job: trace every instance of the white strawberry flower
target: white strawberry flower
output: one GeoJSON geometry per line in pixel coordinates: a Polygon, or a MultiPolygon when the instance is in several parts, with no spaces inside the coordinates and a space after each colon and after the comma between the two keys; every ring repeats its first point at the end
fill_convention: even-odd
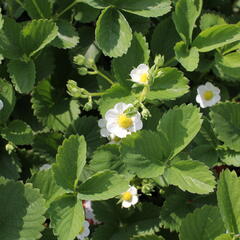
{"type": "Polygon", "coordinates": [[[197,89],[197,93],[198,93],[196,97],[196,101],[199,103],[201,108],[205,108],[208,107],[215,105],[218,101],[219,102],[221,98],[220,95],[220,89],[216,87],[211,83],[207,81],[205,85],[200,85],[197,89]]]}
{"type": "Polygon", "coordinates": [[[149,69],[148,65],[144,64],[139,64],[137,68],[135,68],[130,72],[131,80],[132,81],[140,84],[144,84],[144,85],[148,84],[149,70],[149,69]]]}
{"type": "Polygon", "coordinates": [[[89,222],[85,220],[83,223],[83,225],[81,229],[80,230],[79,235],[77,235],[77,239],[80,240],[84,240],[86,236],[87,237],[90,233],[89,226],[89,222]]]}
{"type": "Polygon", "coordinates": [[[127,208],[131,207],[131,206],[136,204],[138,201],[137,188],[133,186],[130,186],[128,190],[125,192],[121,194],[122,207],[127,208]]]}
{"type": "Polygon", "coordinates": [[[141,116],[139,112],[130,117],[128,116],[123,112],[129,108],[134,106],[131,104],[126,104],[121,102],[116,104],[113,108],[107,111],[105,115],[106,125],[106,130],[108,131],[102,130],[102,134],[108,135],[106,134],[108,133],[112,134],[115,136],[119,138],[124,138],[128,135],[141,129],[142,129],[143,125],[142,121],[141,120],[141,116]]]}
{"type": "Polygon", "coordinates": [[[92,208],[92,202],[90,200],[87,200],[83,201],[83,206],[84,208],[86,221],[87,219],[89,223],[92,224],[100,224],[100,223],[96,218],[92,208]]]}
{"type": "Polygon", "coordinates": [[[2,100],[0,100],[0,110],[2,110],[4,106],[4,104],[2,100]]]}

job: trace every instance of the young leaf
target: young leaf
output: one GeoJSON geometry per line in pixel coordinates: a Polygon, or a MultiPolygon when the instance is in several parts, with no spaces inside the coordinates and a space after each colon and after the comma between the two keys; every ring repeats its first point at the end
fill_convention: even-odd
{"type": "Polygon", "coordinates": [[[96,36],[96,40],[99,47],[103,52],[104,55],[111,57],[119,57],[126,53],[131,44],[132,36],[132,32],[130,27],[124,16],[123,16],[121,12],[113,8],[110,7],[103,10],[96,24],[96,30],[95,32],[96,36]]]}
{"type": "Polygon", "coordinates": [[[17,60],[13,60],[9,62],[8,67],[8,71],[12,80],[13,84],[15,87],[16,91],[20,92],[21,93],[29,93],[33,88],[35,83],[36,73],[35,65],[33,61],[25,62],[17,60]]]}
{"type": "Polygon", "coordinates": [[[83,136],[72,135],[67,139],[64,140],[62,145],[59,147],[57,156],[56,157],[56,163],[53,167],[53,170],[54,174],[57,184],[67,190],[71,190],[73,191],[76,187],[78,183],[82,170],[86,162],[86,143],[83,136]]]}
{"type": "Polygon", "coordinates": [[[220,16],[216,14],[210,13],[205,13],[207,14],[203,14],[201,17],[200,23],[200,27],[202,31],[207,29],[208,28],[209,28],[216,25],[226,24],[226,21],[220,16]]]}
{"type": "Polygon", "coordinates": [[[150,52],[148,48],[148,45],[144,36],[140,33],[134,33],[133,38],[131,45],[126,54],[121,57],[113,59],[112,63],[112,67],[115,77],[121,85],[126,86],[130,86],[132,82],[130,80],[130,73],[132,69],[142,63],[148,64],[149,59],[150,55],[150,52]]]}
{"type": "Polygon", "coordinates": [[[15,104],[15,99],[16,99],[14,90],[11,84],[8,82],[2,79],[0,79],[0,99],[3,103],[3,107],[0,114],[0,123],[3,123],[7,121],[14,108],[15,104]]]}
{"type": "Polygon", "coordinates": [[[150,177],[156,177],[163,174],[165,166],[165,163],[168,158],[170,153],[169,144],[165,136],[161,133],[143,130],[143,131],[132,134],[126,138],[122,140],[121,153],[121,157],[126,165],[128,170],[136,173],[141,178],[145,177],[149,178],[150,177]]]}
{"type": "Polygon", "coordinates": [[[207,29],[201,32],[195,39],[192,44],[193,47],[197,47],[198,51],[201,52],[208,52],[215,49],[223,46],[230,43],[240,40],[240,25],[234,24],[224,24],[222,25],[217,25],[207,29]]]}
{"type": "Polygon", "coordinates": [[[35,54],[42,49],[53,40],[55,39],[58,33],[58,29],[55,23],[51,20],[45,20],[41,19],[39,20],[35,20],[31,21],[26,25],[23,28],[21,32],[20,39],[20,44],[25,54],[26,54],[30,57],[31,57],[35,54]]]}
{"type": "Polygon", "coordinates": [[[240,233],[240,195],[238,189],[239,191],[240,183],[240,178],[238,178],[235,172],[230,172],[229,170],[225,170],[225,171],[221,173],[220,178],[218,184],[217,194],[218,204],[223,221],[227,230],[236,234],[240,233]]]}
{"type": "Polygon", "coordinates": [[[150,88],[150,93],[149,91],[146,97],[146,98],[150,100],[172,100],[183,95],[188,92],[189,87],[188,84],[188,79],[184,77],[183,73],[177,69],[175,68],[165,67],[167,68],[161,68],[161,75],[156,79],[155,79],[153,84],[150,88]]]}
{"type": "Polygon", "coordinates": [[[180,231],[180,240],[215,240],[216,237],[225,232],[224,226],[218,209],[217,207],[205,205],[201,208],[197,209],[192,213],[188,214],[186,218],[183,220],[180,231]]]}
{"type": "Polygon", "coordinates": [[[31,127],[24,122],[20,120],[13,120],[13,121],[9,123],[7,127],[3,128],[0,132],[1,132],[1,136],[8,141],[9,141],[15,144],[16,145],[27,145],[32,143],[33,139],[33,133],[31,127]]]}
{"type": "Polygon", "coordinates": [[[198,67],[199,59],[199,54],[197,48],[195,47],[188,49],[188,48],[185,42],[181,41],[176,44],[174,48],[177,60],[179,61],[184,68],[188,71],[193,71],[198,67]]]}
{"type": "Polygon", "coordinates": [[[175,10],[175,11],[172,16],[177,30],[180,36],[184,42],[188,45],[192,42],[192,36],[193,30],[195,26],[195,23],[201,12],[202,6],[202,0],[179,0],[176,5],[175,10]]]}
{"type": "Polygon", "coordinates": [[[101,171],[95,174],[88,179],[79,186],[78,191],[79,192],[78,197],[84,200],[104,200],[115,197],[115,196],[119,195],[128,189],[128,181],[122,175],[118,175],[115,171],[105,170],[106,171],[101,171]]]}
{"type": "Polygon", "coordinates": [[[169,168],[166,168],[164,175],[164,176],[169,184],[172,184],[179,187],[180,189],[184,191],[186,190],[192,193],[203,194],[208,194],[209,192],[213,192],[215,185],[215,181],[211,171],[209,170],[207,166],[200,162],[191,160],[179,160],[181,161],[172,162],[169,168]]]}
{"type": "Polygon", "coordinates": [[[168,139],[171,144],[172,153],[172,157],[173,157],[183,150],[193,139],[199,131],[202,123],[201,116],[199,109],[191,104],[187,105],[177,106],[165,113],[160,121],[158,126],[158,130],[164,132],[168,139]]]}
{"type": "Polygon", "coordinates": [[[240,105],[237,103],[233,103],[228,102],[224,103],[218,104],[211,108],[210,116],[214,131],[217,136],[219,140],[223,141],[226,146],[235,151],[240,151],[240,105]]]}
{"type": "Polygon", "coordinates": [[[23,184],[19,182],[15,182],[11,180],[7,180],[3,178],[0,178],[0,193],[1,191],[0,200],[0,225],[1,223],[0,239],[9,240],[17,239],[20,240],[33,240],[41,238],[41,233],[39,233],[43,230],[44,216],[45,210],[44,204],[45,202],[38,190],[33,188],[30,184],[23,184]]]}
{"type": "Polygon", "coordinates": [[[80,232],[83,224],[84,218],[84,212],[82,204],[82,201],[76,198],[75,196],[71,195],[64,195],[64,196],[58,199],[51,204],[49,211],[51,222],[51,226],[53,229],[55,235],[57,235],[59,240],[73,240],[80,232]]]}

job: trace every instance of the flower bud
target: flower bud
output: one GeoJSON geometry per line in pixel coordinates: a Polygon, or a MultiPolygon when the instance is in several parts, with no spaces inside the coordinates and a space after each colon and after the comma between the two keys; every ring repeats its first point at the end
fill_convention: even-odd
{"type": "Polygon", "coordinates": [[[80,67],[82,68],[78,68],[78,73],[82,76],[84,76],[88,74],[88,69],[84,67],[80,67]]]}

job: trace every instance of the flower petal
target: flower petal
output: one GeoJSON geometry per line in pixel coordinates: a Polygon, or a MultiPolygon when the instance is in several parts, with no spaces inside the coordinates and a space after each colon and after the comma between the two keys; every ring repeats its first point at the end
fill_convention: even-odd
{"type": "Polygon", "coordinates": [[[127,201],[123,201],[122,203],[122,207],[127,208],[128,208],[132,205],[131,202],[127,201]]]}

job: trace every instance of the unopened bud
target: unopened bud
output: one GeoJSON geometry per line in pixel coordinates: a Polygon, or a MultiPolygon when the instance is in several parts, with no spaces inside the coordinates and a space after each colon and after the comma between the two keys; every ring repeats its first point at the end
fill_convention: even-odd
{"type": "Polygon", "coordinates": [[[164,65],[164,56],[160,55],[156,55],[158,56],[155,56],[154,63],[157,67],[160,67],[164,65]]]}
{"type": "Polygon", "coordinates": [[[74,63],[78,65],[85,65],[85,61],[86,61],[85,57],[83,55],[79,54],[80,55],[75,56],[73,60],[74,60],[74,63]]]}
{"type": "Polygon", "coordinates": [[[10,142],[6,144],[5,147],[6,151],[10,154],[14,151],[15,147],[13,143],[10,142]]]}
{"type": "Polygon", "coordinates": [[[84,67],[80,67],[82,68],[78,68],[78,73],[82,76],[84,76],[88,74],[88,69],[84,67]]]}

